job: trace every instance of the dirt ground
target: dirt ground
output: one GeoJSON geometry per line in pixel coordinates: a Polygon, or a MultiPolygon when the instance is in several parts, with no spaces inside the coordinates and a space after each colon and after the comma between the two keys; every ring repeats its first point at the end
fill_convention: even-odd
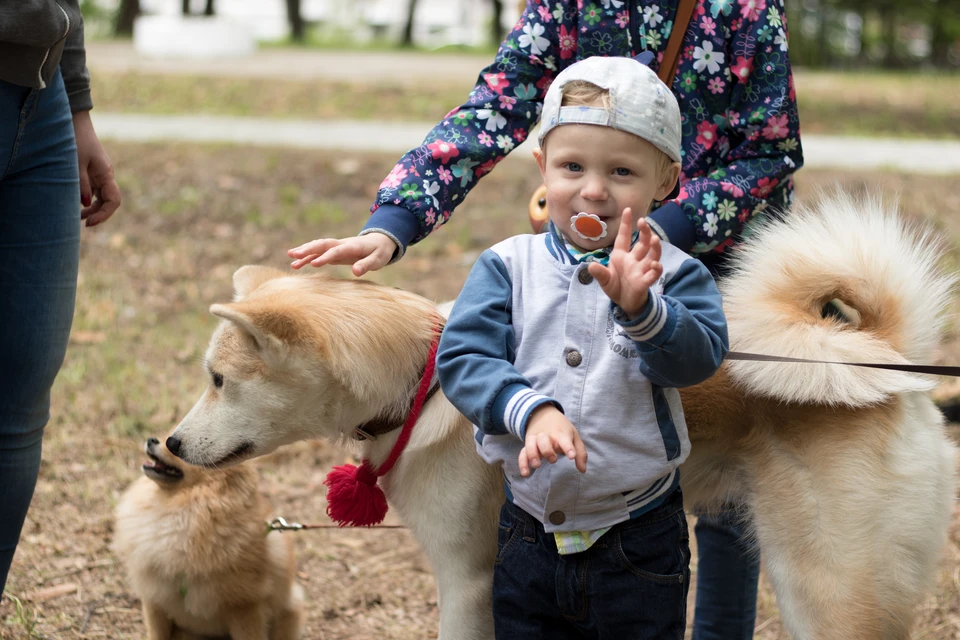
{"type": "MultiPolygon", "coordinates": [[[[70,348],[55,389],[40,479],[0,610],[0,637],[7,639],[142,638],[143,630],[138,599],[127,587],[122,568],[111,554],[112,511],[121,492],[138,475],[143,439],[168,433],[190,407],[207,382],[199,361],[216,320],[206,311],[210,304],[231,299],[231,273],[242,264],[257,263],[286,267],[285,249],[314,237],[355,233],[363,222],[377,184],[391,167],[395,157],[224,147],[110,145],[124,195],[124,209],[104,227],[84,231],[78,305],[70,348]]],[[[401,530],[346,530],[305,531],[295,534],[300,578],[310,602],[305,639],[405,639],[436,638],[437,604],[433,576],[408,532],[401,530]]],[[[496,171],[484,180],[446,228],[412,249],[400,263],[373,277],[440,301],[454,297],[478,252],[504,236],[526,231],[526,202],[539,177],[531,161],[496,171]]],[[[294,445],[257,462],[262,474],[262,488],[280,514],[292,521],[326,522],[323,478],[330,467],[350,457],[350,452],[319,442],[294,445]]],[[[798,196],[804,201],[836,181],[849,189],[878,189],[901,202],[905,213],[939,227],[954,248],[960,235],[960,196],[949,179],[878,173],[856,175],[803,171],[798,177],[798,196]]],[[[953,639],[960,634],[960,513],[958,509],[935,589],[920,610],[914,638],[953,639]]],[[[763,580],[756,637],[761,640],[785,639],[770,586],[763,580]]],[[[960,338],[956,325],[951,325],[939,362],[960,364],[960,338]]],[[[948,260],[956,268],[956,249],[948,260]]]]}

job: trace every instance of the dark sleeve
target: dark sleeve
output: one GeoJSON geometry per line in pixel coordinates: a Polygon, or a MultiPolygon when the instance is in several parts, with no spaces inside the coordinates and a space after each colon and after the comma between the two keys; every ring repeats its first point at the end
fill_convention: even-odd
{"type": "MultiPolygon", "coordinates": [[[[83,21],[81,16],[78,25],[71,25],[71,30],[66,41],[60,64],[61,71],[72,112],[91,110],[93,106],[90,88],[90,78],[86,63],[84,43],[83,21]]],[[[78,8],[75,14],[80,15],[80,13],[77,0],[62,0],[78,8]]]]}

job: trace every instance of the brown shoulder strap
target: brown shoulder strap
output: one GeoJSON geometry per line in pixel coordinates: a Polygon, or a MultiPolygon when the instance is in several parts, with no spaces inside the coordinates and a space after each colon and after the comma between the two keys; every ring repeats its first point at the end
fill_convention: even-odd
{"type": "Polygon", "coordinates": [[[698,0],[679,0],[679,4],[670,36],[659,69],[659,77],[668,87],[672,87],[678,64],[680,52],[685,34],[698,0]]]}

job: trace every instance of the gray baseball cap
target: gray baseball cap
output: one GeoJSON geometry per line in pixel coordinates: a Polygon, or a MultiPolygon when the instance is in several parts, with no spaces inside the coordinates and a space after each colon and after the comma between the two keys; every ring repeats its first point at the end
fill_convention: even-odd
{"type": "Polygon", "coordinates": [[[681,124],[678,102],[672,92],[649,67],[635,59],[627,57],[602,57],[594,56],[577,62],[563,70],[551,84],[544,99],[538,143],[542,145],[544,137],[555,127],[566,124],[590,124],[610,127],[633,134],[651,143],[676,162],[680,162],[681,124]],[[563,89],[567,83],[578,80],[591,83],[609,91],[610,108],[585,106],[561,106],[563,89]]]}

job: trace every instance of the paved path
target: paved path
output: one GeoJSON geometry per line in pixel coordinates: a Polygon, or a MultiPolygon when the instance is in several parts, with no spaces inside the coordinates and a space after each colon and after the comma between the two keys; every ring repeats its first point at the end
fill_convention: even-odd
{"type": "MultiPolygon", "coordinates": [[[[137,54],[130,42],[90,42],[87,47],[88,67],[100,71],[229,76],[236,77],[350,80],[364,82],[386,81],[412,83],[427,79],[455,81],[468,86],[491,56],[383,51],[350,52],[287,48],[262,48],[249,57],[214,59],[152,59],[137,54]]],[[[106,139],[137,141],[161,141],[166,140],[384,152],[398,155],[418,145],[435,122],[395,123],[344,121],[313,121],[199,116],[191,115],[163,116],[103,113],[92,111],[98,133],[106,139]]],[[[937,174],[960,174],[960,141],[939,142],[923,140],[838,137],[803,135],[805,166],[811,168],[862,169],[884,169],[937,174]]],[[[533,143],[527,141],[507,159],[529,159],[533,143]]]]}
{"type": "MultiPolygon", "coordinates": [[[[391,123],[343,120],[333,121],[290,120],[182,115],[170,116],[106,113],[94,109],[91,113],[97,131],[101,138],[123,141],[182,141],[206,143],[232,143],[249,145],[369,151],[399,154],[419,145],[435,122],[391,123]]],[[[932,174],[960,174],[960,142],[840,137],[804,135],[802,139],[806,167],[821,169],[830,168],[854,170],[883,169],[932,174]]],[[[529,140],[508,156],[510,160],[518,158],[533,161],[527,151],[535,146],[529,140]]]]}

